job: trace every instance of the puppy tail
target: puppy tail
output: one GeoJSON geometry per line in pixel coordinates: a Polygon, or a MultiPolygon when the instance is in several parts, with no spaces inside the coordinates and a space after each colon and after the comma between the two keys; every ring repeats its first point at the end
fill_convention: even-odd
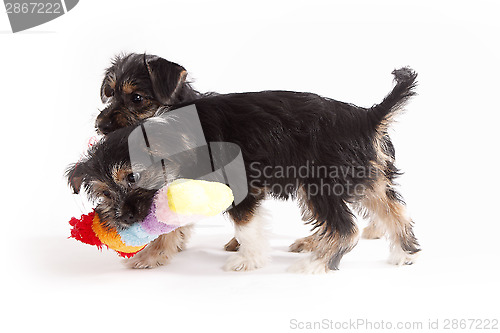
{"type": "Polygon", "coordinates": [[[377,130],[383,132],[387,131],[388,127],[394,119],[403,109],[409,99],[417,93],[413,90],[417,87],[417,73],[408,67],[403,67],[392,72],[395,78],[396,84],[392,91],[385,97],[381,103],[373,106],[368,114],[370,120],[377,130]]]}

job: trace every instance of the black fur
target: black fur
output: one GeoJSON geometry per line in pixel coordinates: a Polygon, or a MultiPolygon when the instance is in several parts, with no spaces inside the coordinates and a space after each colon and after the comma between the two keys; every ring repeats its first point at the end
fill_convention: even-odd
{"type": "MultiPolygon", "coordinates": [[[[318,188],[325,184],[331,188],[340,188],[341,195],[323,193],[319,195],[308,194],[315,213],[311,222],[317,227],[327,224],[329,232],[337,232],[344,236],[353,230],[352,216],[346,203],[359,201],[359,197],[347,189],[361,185],[367,187],[381,175],[394,179],[399,172],[390,160],[386,169],[378,170],[372,167],[372,162],[378,159],[374,144],[379,130],[386,130],[380,123],[395,112],[413,95],[417,75],[409,67],[393,71],[397,84],[388,96],[379,104],[368,109],[322,97],[315,94],[283,91],[268,91],[252,93],[231,94],[202,98],[190,103],[181,103],[174,106],[171,110],[191,104],[196,105],[207,141],[223,141],[236,143],[242,150],[250,187],[249,192],[255,194],[255,188],[259,188],[278,199],[286,199],[296,196],[300,186],[318,188]],[[279,167],[292,167],[298,169],[314,161],[315,166],[327,166],[333,169],[351,171],[337,177],[309,177],[300,179],[277,176],[276,173],[281,171],[279,167]],[[277,169],[273,177],[264,177],[263,167],[277,169]],[[366,177],[356,177],[362,169],[368,173],[366,177]]],[[[243,216],[246,210],[254,208],[258,200],[252,195],[228,213],[237,216],[243,216]]],[[[383,139],[390,155],[394,156],[394,148],[386,132],[383,139]]]]}
{"type": "Polygon", "coordinates": [[[408,100],[410,98],[416,94],[414,90],[416,86],[416,80],[417,74],[408,67],[404,67],[393,71],[392,73],[395,77],[396,85],[389,95],[385,97],[381,103],[372,107],[372,112],[370,113],[371,119],[374,124],[378,124],[387,118],[392,116],[394,112],[401,108],[408,100]]]}

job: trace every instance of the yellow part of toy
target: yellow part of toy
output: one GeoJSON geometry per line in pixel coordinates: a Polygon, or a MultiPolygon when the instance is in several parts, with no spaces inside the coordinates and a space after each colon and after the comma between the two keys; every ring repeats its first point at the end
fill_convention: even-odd
{"type": "Polygon", "coordinates": [[[226,185],[221,183],[208,181],[199,180],[177,179],[168,186],[167,195],[169,208],[174,212],[179,214],[213,216],[217,215],[226,210],[234,201],[234,197],[231,189],[226,185]]]}
{"type": "Polygon", "coordinates": [[[134,253],[144,248],[147,245],[139,246],[129,246],[122,242],[120,235],[113,229],[109,230],[102,226],[101,222],[97,214],[95,214],[92,225],[92,228],[96,235],[102,243],[106,244],[109,248],[119,252],[130,253],[134,253]]]}

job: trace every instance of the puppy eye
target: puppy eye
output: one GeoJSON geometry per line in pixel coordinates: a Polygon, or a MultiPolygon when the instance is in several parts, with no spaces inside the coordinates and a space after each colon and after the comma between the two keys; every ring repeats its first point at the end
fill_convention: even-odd
{"type": "Polygon", "coordinates": [[[137,94],[133,94],[131,98],[131,101],[136,104],[138,104],[142,102],[143,101],[143,97],[142,96],[137,94]]]}
{"type": "Polygon", "coordinates": [[[109,199],[111,198],[111,194],[110,191],[105,190],[105,191],[102,192],[102,195],[109,199]]]}
{"type": "Polygon", "coordinates": [[[131,173],[126,176],[126,179],[130,186],[130,184],[134,184],[139,181],[140,177],[140,174],[138,173],[131,173]]]}
{"type": "Polygon", "coordinates": [[[104,94],[106,97],[110,97],[114,96],[114,90],[108,85],[106,85],[104,89],[104,94]]]}

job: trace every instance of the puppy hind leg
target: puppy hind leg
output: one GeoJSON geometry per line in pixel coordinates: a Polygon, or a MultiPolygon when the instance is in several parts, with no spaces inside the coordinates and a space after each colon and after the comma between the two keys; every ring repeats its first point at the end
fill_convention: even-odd
{"type": "Polygon", "coordinates": [[[314,234],[298,239],[288,247],[290,252],[299,253],[311,252],[316,246],[317,237],[316,234],[320,231],[316,231],[314,234]]]}
{"type": "Polygon", "coordinates": [[[384,230],[378,224],[375,219],[371,219],[369,223],[363,230],[361,238],[366,239],[377,239],[382,238],[385,234],[384,230]]]}
{"type": "MultiPolygon", "coordinates": [[[[298,191],[298,203],[301,210],[302,220],[306,223],[310,224],[316,222],[316,217],[312,206],[309,200],[309,196],[303,188],[298,191]]],[[[316,249],[317,236],[318,232],[322,232],[318,229],[314,234],[298,239],[288,247],[290,252],[299,253],[312,252],[315,247],[316,249]]]]}
{"type": "Polygon", "coordinates": [[[294,264],[289,268],[289,272],[319,274],[328,272],[331,270],[337,270],[341,260],[344,255],[352,250],[357,243],[359,238],[359,232],[357,227],[354,222],[354,217],[345,203],[339,197],[335,198],[329,202],[329,206],[325,206],[325,202],[320,202],[326,198],[312,198],[308,206],[311,210],[311,214],[317,218],[315,223],[319,225],[319,230],[312,235],[314,246],[310,255],[306,258],[300,260],[294,264]]]}
{"type": "MultiPolygon", "coordinates": [[[[313,251],[316,246],[317,239],[314,234],[312,235],[298,239],[292,244],[290,245],[289,250],[291,252],[300,253],[309,252],[313,251]]],[[[385,234],[384,229],[377,224],[376,220],[372,219],[368,225],[368,226],[364,228],[361,237],[364,239],[377,239],[382,238],[385,234]]]]}
{"type": "Polygon", "coordinates": [[[328,231],[314,234],[316,247],[308,257],[298,261],[290,267],[288,271],[296,273],[315,274],[321,274],[326,273],[332,270],[338,270],[340,262],[344,255],[351,251],[357,243],[359,238],[359,234],[357,228],[351,232],[343,235],[336,231],[332,233],[328,231]]]}
{"type": "Polygon", "coordinates": [[[378,227],[385,231],[390,241],[391,249],[391,254],[389,260],[390,263],[398,265],[415,263],[414,262],[420,250],[420,246],[413,232],[413,222],[409,216],[406,207],[399,194],[395,191],[390,182],[381,179],[366,196],[362,203],[365,208],[376,218],[378,227]]]}

